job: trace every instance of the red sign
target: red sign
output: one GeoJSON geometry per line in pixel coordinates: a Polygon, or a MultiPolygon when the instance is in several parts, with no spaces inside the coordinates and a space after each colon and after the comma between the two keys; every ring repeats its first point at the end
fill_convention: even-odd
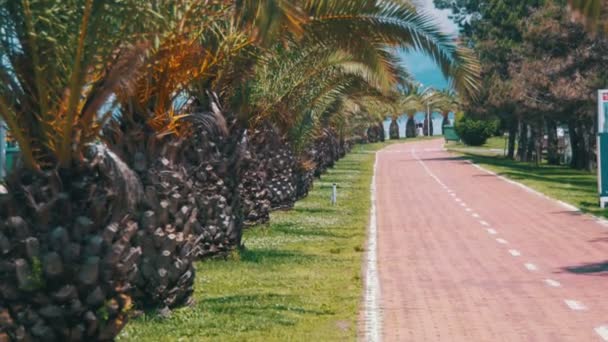
{"type": "Polygon", "coordinates": [[[602,96],[602,100],[604,101],[608,101],[608,93],[603,93],[602,96]]]}

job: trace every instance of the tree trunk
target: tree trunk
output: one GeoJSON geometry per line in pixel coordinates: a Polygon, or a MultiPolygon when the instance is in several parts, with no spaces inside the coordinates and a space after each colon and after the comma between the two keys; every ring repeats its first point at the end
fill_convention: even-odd
{"type": "Polygon", "coordinates": [[[425,136],[432,136],[433,134],[433,124],[432,120],[429,120],[427,115],[425,117],[423,125],[423,132],[425,136]]]}
{"type": "Polygon", "coordinates": [[[397,119],[393,117],[390,125],[389,132],[389,136],[391,140],[398,140],[399,138],[399,129],[397,119]]]}
{"type": "Polygon", "coordinates": [[[596,170],[598,161],[597,156],[597,138],[596,140],[597,133],[597,129],[594,125],[590,125],[587,135],[586,135],[589,141],[587,151],[589,157],[588,161],[587,170],[590,171],[596,170]]]}
{"type": "Polygon", "coordinates": [[[526,150],[527,149],[526,155],[527,157],[527,161],[531,162],[535,160],[536,142],[536,134],[535,127],[531,125],[527,125],[527,132],[528,134],[526,150]]]}
{"type": "Polygon", "coordinates": [[[568,122],[570,138],[572,150],[572,156],[571,167],[578,169],[589,169],[589,147],[584,136],[586,132],[585,133],[584,125],[580,119],[573,119],[568,122]]]}
{"type": "Polygon", "coordinates": [[[450,125],[449,116],[448,118],[449,114],[450,113],[443,113],[443,117],[442,126],[446,126],[450,125]]]}
{"type": "Polygon", "coordinates": [[[534,160],[537,167],[539,167],[542,161],[542,155],[544,136],[543,132],[542,125],[536,125],[533,129],[534,143],[535,153],[534,160]]]}
{"type": "Polygon", "coordinates": [[[367,137],[367,141],[370,143],[374,143],[377,142],[377,139],[375,126],[371,126],[373,127],[369,127],[366,132],[367,137]]]}
{"type": "Polygon", "coordinates": [[[406,137],[408,138],[412,138],[416,137],[416,126],[415,121],[413,117],[413,115],[408,114],[408,118],[406,124],[406,137]]]}
{"type": "Polygon", "coordinates": [[[0,195],[0,247],[3,255],[0,264],[0,340],[27,341],[109,341],[115,338],[127,321],[132,300],[128,292],[139,272],[137,264],[143,251],[134,242],[138,228],[136,211],[142,197],[141,184],[133,171],[103,145],[94,145],[87,151],[85,159],[68,169],[37,174],[23,169],[16,169],[7,181],[8,195],[0,195]]]}
{"type": "Polygon", "coordinates": [[[513,160],[515,156],[515,148],[517,136],[518,125],[518,121],[516,120],[512,120],[511,119],[509,128],[508,149],[507,158],[513,160]]]}
{"type": "Polygon", "coordinates": [[[548,164],[553,165],[559,165],[560,158],[558,148],[557,125],[555,120],[550,119],[546,121],[547,129],[547,160],[548,164]]]}
{"type": "Polygon", "coordinates": [[[518,160],[524,162],[528,161],[528,157],[527,153],[528,151],[527,146],[528,148],[528,126],[527,124],[520,120],[518,127],[519,133],[519,139],[517,153],[518,160]]]}
{"type": "Polygon", "coordinates": [[[584,169],[588,171],[594,170],[597,167],[596,162],[596,133],[595,133],[597,129],[592,122],[586,121],[581,121],[581,129],[584,133],[583,134],[583,138],[585,142],[585,152],[584,169]]]}

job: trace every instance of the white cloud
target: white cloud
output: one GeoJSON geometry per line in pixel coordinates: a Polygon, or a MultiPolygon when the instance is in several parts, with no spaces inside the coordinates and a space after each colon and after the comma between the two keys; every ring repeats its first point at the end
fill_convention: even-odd
{"type": "Polygon", "coordinates": [[[414,0],[414,4],[422,11],[430,14],[436,21],[439,25],[441,29],[444,33],[456,36],[458,33],[458,27],[449,17],[452,11],[445,9],[447,10],[440,10],[434,7],[433,0],[414,0]]]}

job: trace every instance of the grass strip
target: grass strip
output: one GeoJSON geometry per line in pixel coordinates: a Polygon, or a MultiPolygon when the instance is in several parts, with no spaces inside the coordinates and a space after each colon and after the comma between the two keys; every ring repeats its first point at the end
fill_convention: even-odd
{"type": "Polygon", "coordinates": [[[501,156],[493,156],[489,153],[464,149],[460,146],[448,145],[447,149],[459,154],[464,158],[498,174],[526,185],[553,198],[576,206],[583,212],[602,217],[608,217],[608,211],[600,208],[597,189],[597,177],[595,173],[573,169],[566,166],[557,166],[542,164],[538,167],[533,163],[520,162],[507,159],[501,156]]]}
{"type": "Polygon", "coordinates": [[[308,197],[298,202],[293,210],[273,213],[269,224],[247,230],[243,238],[245,249],[235,253],[226,260],[211,260],[198,263],[194,307],[176,309],[168,319],[160,319],[152,311],[130,322],[119,337],[120,341],[322,341],[355,340],[357,331],[357,321],[362,292],[361,266],[370,206],[369,188],[372,175],[375,152],[387,144],[367,144],[358,146],[318,180],[308,197]],[[330,206],[331,184],[338,183],[338,202],[336,206],[330,206]]]}

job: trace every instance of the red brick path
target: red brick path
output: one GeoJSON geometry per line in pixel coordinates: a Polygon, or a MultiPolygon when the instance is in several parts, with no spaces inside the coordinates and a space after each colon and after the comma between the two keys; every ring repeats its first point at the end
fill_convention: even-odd
{"type": "Polygon", "coordinates": [[[385,341],[603,341],[595,329],[608,323],[608,229],[590,218],[567,209],[553,201],[534,194],[482,171],[441,149],[442,140],[394,145],[378,153],[377,187],[378,233],[378,258],[381,295],[382,334],[385,341]],[[585,269],[582,265],[596,266],[585,269]]]}

